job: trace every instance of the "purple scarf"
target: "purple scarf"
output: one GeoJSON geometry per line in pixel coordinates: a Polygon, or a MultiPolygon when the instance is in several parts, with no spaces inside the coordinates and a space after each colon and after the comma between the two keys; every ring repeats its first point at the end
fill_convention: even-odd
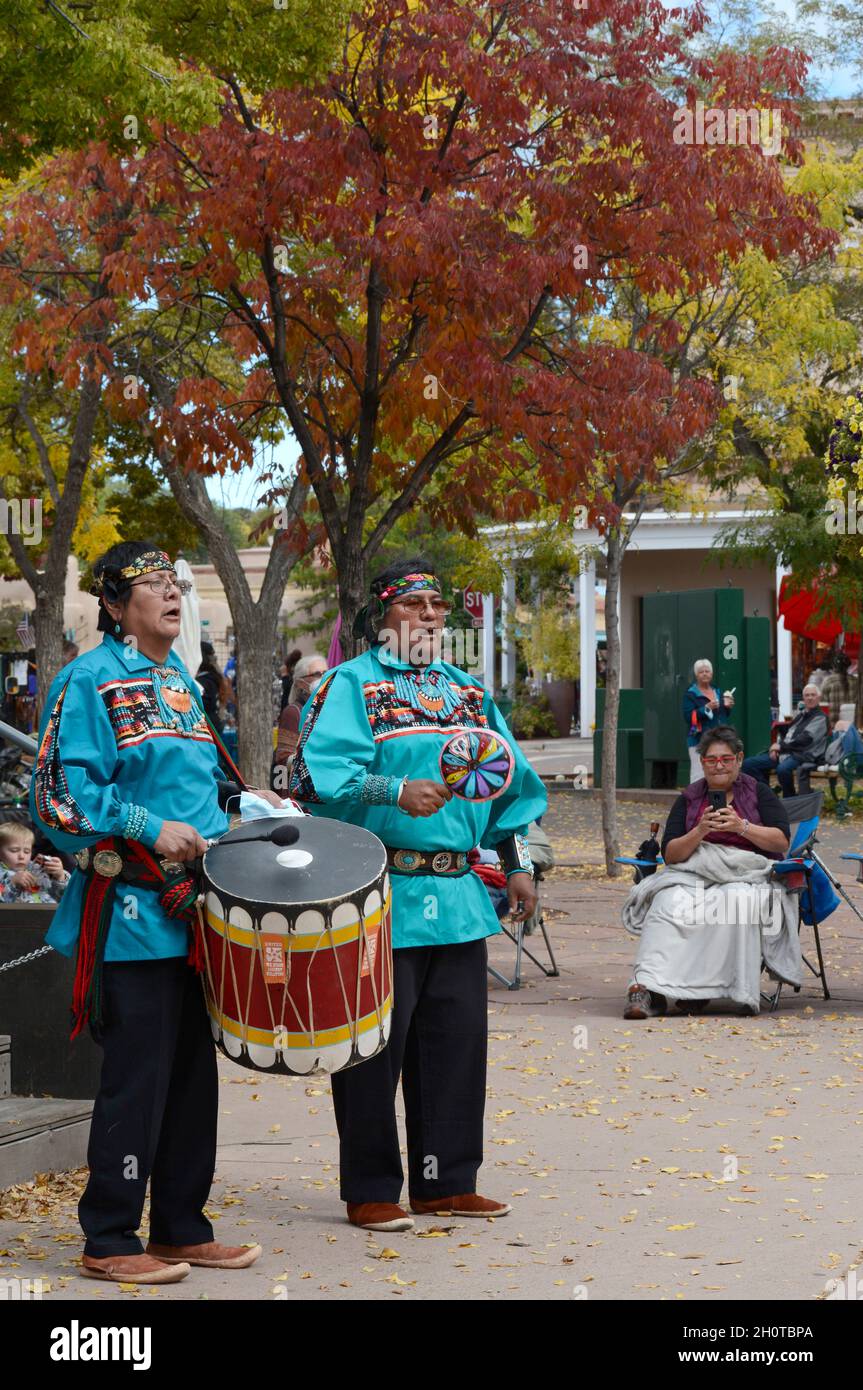
{"type": "MultiPolygon", "coordinates": [[[[732,806],[740,818],[754,824],[762,824],[758,803],[756,778],[741,772],[733,784],[732,806]]],[[[686,832],[691,831],[709,808],[708,787],[705,777],[684,788],[683,795],[686,801],[686,832]]],[[[781,858],[781,855],[757,849],[749,840],[735,832],[710,832],[704,837],[706,841],[739,847],[773,858],[781,858]]]]}

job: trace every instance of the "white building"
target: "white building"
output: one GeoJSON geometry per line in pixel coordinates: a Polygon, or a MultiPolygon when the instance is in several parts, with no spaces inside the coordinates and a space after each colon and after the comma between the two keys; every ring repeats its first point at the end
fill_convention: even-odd
{"type": "MultiPolygon", "coordinates": [[[[731,524],[757,520],[764,512],[731,508],[706,511],[644,512],[627,546],[622,565],[620,604],[621,687],[641,687],[641,598],[655,592],[714,588],[730,585],[744,590],[744,612],[772,618],[771,649],[777,660],[779,704],[784,711],[792,708],[792,640],[781,619],[777,619],[777,596],[785,569],[760,563],[739,568],[722,561],[716,549],[722,531],[731,524]]],[[[573,541],[585,554],[576,582],[580,631],[580,726],[583,733],[596,723],[596,576],[604,574],[604,543],[598,530],[580,527],[573,530],[573,541]]],[[[515,680],[515,654],[507,618],[515,602],[515,566],[529,556],[532,523],[486,527],[483,532],[504,567],[502,621],[501,686],[510,692],[515,680]]],[[[486,681],[494,692],[497,681],[494,659],[494,596],[484,596],[484,662],[486,681]]],[[[633,513],[624,513],[624,521],[633,522],[633,513]]]]}

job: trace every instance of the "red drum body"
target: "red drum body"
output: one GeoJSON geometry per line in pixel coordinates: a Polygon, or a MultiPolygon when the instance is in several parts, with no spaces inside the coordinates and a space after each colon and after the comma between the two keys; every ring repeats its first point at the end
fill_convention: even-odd
{"type": "Polygon", "coordinates": [[[391,892],[383,844],[367,830],[341,822],[308,816],[291,821],[299,831],[298,841],[288,849],[246,838],[253,824],[269,830],[274,822],[250,822],[225,836],[203,856],[204,906],[199,925],[205,962],[205,992],[214,1040],[227,1057],[251,1069],[294,1075],[331,1073],[355,1065],[381,1051],[389,1038],[392,1010],[391,892]]]}

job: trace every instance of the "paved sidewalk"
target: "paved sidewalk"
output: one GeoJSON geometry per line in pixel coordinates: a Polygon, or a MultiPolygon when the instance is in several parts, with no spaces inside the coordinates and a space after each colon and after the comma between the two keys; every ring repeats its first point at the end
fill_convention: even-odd
{"type": "MultiPolygon", "coordinates": [[[[0,1221],[0,1276],[49,1280],[51,1300],[316,1299],[813,1299],[858,1259],[863,1245],[863,1090],[863,925],[844,904],[822,931],[834,997],[826,1003],[809,984],[798,997],[788,991],[778,1015],[747,1019],[728,1013],[627,1023],[619,1016],[635,945],[618,924],[628,882],[602,877],[597,808],[580,801],[566,815],[555,799],[545,824],[567,857],[582,852],[593,867],[557,870],[547,884],[551,929],[562,975],[548,981],[529,965],[521,992],[490,988],[491,1059],[482,1192],[512,1201],[513,1214],[497,1222],[420,1218],[413,1233],[379,1236],[349,1228],[338,1200],[335,1130],[326,1080],[272,1079],[221,1061],[221,1121],[217,1177],[210,1208],[220,1240],[261,1241],[265,1255],[249,1272],[194,1272],[183,1285],[134,1291],[79,1279],[74,1261],[81,1250],[72,1201],[40,1220],[0,1221]]],[[[825,830],[826,858],[838,869],[838,845],[863,840],[854,826],[825,830]]],[[[512,948],[496,939],[492,958],[508,966],[512,948]]],[[[633,833],[649,816],[649,808],[635,807],[631,828],[633,833]]],[[[849,890],[863,906],[863,887],[849,890]]]]}

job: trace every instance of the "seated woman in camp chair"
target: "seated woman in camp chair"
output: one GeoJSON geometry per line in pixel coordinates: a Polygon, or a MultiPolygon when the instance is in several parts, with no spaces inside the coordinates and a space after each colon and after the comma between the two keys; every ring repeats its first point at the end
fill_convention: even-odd
{"type": "Polygon", "coordinates": [[[773,860],[781,859],[789,847],[789,819],[782,802],[765,784],[742,772],[743,744],[731,726],[721,726],[704,734],[698,749],[705,776],[687,787],[671,808],[661,845],[666,868],[635,885],[623,908],[624,926],[641,938],[623,1017],[640,1020],[665,1010],[671,997],[685,1013],[702,1012],[711,999],[730,999],[745,1013],[759,1013],[762,959],[773,977],[798,986],[802,979],[797,901],[771,880],[773,860]]]}

